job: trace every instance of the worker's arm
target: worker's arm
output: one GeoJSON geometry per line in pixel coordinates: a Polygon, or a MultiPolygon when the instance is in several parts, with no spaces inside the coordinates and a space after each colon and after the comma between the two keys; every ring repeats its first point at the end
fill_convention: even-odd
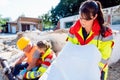
{"type": "Polygon", "coordinates": [[[99,48],[99,49],[101,53],[102,58],[106,60],[110,58],[111,55],[114,42],[113,40],[109,41],[102,42],[100,47],[99,48]]]}
{"type": "Polygon", "coordinates": [[[36,67],[36,62],[39,60],[37,58],[33,58],[33,62],[29,64],[28,68],[27,66],[27,71],[31,70],[32,68],[36,67]]]}
{"type": "Polygon", "coordinates": [[[16,60],[14,65],[22,63],[26,57],[24,54],[22,57],[21,57],[17,60],[16,60]]]}
{"type": "Polygon", "coordinates": [[[113,37],[112,36],[108,36],[108,37],[102,39],[103,41],[99,44],[98,48],[101,53],[101,57],[102,57],[101,61],[99,62],[99,66],[102,72],[105,68],[107,64],[108,66],[108,61],[111,55],[113,46],[114,44],[113,37]]]}

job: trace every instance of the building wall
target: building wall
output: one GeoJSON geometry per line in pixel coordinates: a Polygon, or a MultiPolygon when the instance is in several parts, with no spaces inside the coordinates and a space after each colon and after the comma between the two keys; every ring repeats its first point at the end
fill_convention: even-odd
{"type": "Polygon", "coordinates": [[[18,31],[18,27],[16,23],[8,23],[8,33],[16,33],[18,31]]]}
{"type": "Polygon", "coordinates": [[[75,15],[73,16],[67,17],[60,19],[60,26],[61,30],[63,27],[64,29],[66,25],[64,25],[68,22],[73,22],[74,23],[79,17],[79,15],[75,15]]]}
{"type": "MultiPolygon", "coordinates": [[[[42,31],[42,20],[37,18],[31,18],[25,17],[21,17],[19,18],[18,18],[17,22],[21,24],[26,24],[27,25],[28,24],[32,26],[33,25],[35,25],[36,29],[38,29],[42,31]]],[[[21,30],[22,30],[22,29],[21,28],[21,30]]],[[[30,30],[31,30],[31,29],[30,28],[30,30]]]]}
{"type": "Polygon", "coordinates": [[[20,17],[16,20],[18,21],[10,22],[6,23],[8,24],[7,28],[8,26],[8,31],[7,29],[8,33],[12,33],[13,32],[14,34],[15,31],[13,30],[16,30],[16,32],[19,32],[23,30],[23,28],[25,32],[25,29],[28,30],[33,30],[37,29],[42,31],[42,20],[37,18],[21,17],[20,17]],[[25,26],[27,26],[31,29],[29,29],[25,26]],[[24,28],[24,27],[25,27],[26,28],[24,28]]]}
{"type": "MultiPolygon", "coordinates": [[[[116,26],[116,24],[119,25],[120,25],[120,5],[119,5],[117,6],[116,6],[108,8],[103,9],[104,16],[105,22],[106,24],[111,25],[111,26],[115,24],[116,26]]],[[[66,23],[70,22],[74,22],[73,23],[78,19],[79,19],[79,15],[75,15],[73,16],[67,17],[60,19],[60,28],[66,28],[66,23]]]]}

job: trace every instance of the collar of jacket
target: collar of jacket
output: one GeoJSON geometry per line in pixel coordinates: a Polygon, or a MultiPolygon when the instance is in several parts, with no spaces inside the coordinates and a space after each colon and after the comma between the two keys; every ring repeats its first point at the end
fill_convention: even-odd
{"type": "MultiPolygon", "coordinates": [[[[99,35],[100,31],[100,26],[98,22],[98,20],[94,20],[92,28],[92,31],[94,35],[99,35]]],[[[71,27],[74,27],[74,30],[69,31],[73,33],[75,32],[76,29],[78,31],[81,27],[81,25],[80,20],[75,21],[77,22],[71,27]],[[74,31],[74,32],[73,32],[73,31],[74,31]]]]}
{"type": "Polygon", "coordinates": [[[78,32],[79,32],[79,29],[80,31],[82,27],[81,26],[80,20],[77,20],[75,24],[72,26],[71,27],[69,31],[71,35],[72,34],[75,35],[78,39],[78,40],[82,46],[83,45],[88,43],[97,35],[99,35],[100,30],[100,26],[97,20],[94,21],[93,24],[91,32],[91,35],[85,40],[82,38],[78,32]]]}
{"type": "Polygon", "coordinates": [[[47,51],[43,54],[42,59],[43,62],[45,58],[46,57],[51,53],[51,49],[49,49],[51,48],[47,49],[47,51]]]}

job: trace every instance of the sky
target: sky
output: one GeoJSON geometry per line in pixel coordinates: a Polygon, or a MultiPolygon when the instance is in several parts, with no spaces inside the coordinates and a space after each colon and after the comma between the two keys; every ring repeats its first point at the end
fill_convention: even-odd
{"type": "Polygon", "coordinates": [[[0,14],[2,18],[6,18],[7,17],[11,18],[12,21],[15,21],[19,16],[24,15],[26,16],[24,17],[29,17],[38,18],[38,16],[42,16],[40,15],[47,13],[50,9],[51,11],[52,6],[53,8],[61,1],[59,0],[0,0],[0,14]]]}

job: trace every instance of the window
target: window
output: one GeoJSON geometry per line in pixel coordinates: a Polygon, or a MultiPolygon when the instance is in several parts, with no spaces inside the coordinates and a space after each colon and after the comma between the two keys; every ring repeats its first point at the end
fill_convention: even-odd
{"type": "Polygon", "coordinates": [[[66,22],[65,24],[65,28],[70,28],[73,24],[73,22],[66,22]]]}

